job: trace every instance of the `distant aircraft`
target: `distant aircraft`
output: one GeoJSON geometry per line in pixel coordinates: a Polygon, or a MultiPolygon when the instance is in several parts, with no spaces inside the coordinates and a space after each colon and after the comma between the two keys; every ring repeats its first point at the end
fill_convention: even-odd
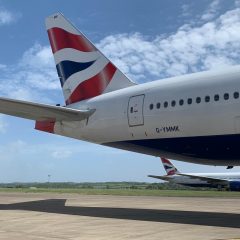
{"type": "MultiPolygon", "coordinates": [[[[232,166],[240,165],[240,66],[232,67],[227,70],[223,70],[190,74],[146,83],[138,85],[132,82],[59,12],[46,18],[46,25],[51,46],[66,105],[62,106],[54,106],[5,98],[0,98],[0,112],[6,114],[28,119],[36,120],[35,129],[64,136],[131,151],[201,164],[232,166]]],[[[155,58],[161,57],[156,53],[155,58]]]]}
{"type": "Polygon", "coordinates": [[[166,171],[167,175],[163,176],[147,175],[150,177],[163,180],[182,185],[194,187],[204,187],[217,188],[219,189],[224,188],[233,191],[240,191],[240,173],[183,173],[179,172],[175,166],[167,159],[165,158],[161,158],[162,163],[166,171]]]}

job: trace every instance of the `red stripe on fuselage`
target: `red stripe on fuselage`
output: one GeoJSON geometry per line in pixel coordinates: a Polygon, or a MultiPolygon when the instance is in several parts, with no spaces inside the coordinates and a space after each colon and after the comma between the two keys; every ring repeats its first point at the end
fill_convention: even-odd
{"type": "Polygon", "coordinates": [[[91,78],[80,83],[72,93],[69,98],[66,102],[66,104],[69,104],[73,103],[90,98],[97,96],[103,93],[109,83],[112,79],[113,76],[116,71],[116,68],[112,63],[108,63],[101,72],[91,78]]]}
{"type": "Polygon", "coordinates": [[[65,48],[71,48],[84,52],[89,52],[96,51],[96,49],[84,36],[73,34],[62,29],[57,27],[55,27],[48,30],[48,34],[52,50],[53,53],[65,48]]]}
{"type": "Polygon", "coordinates": [[[45,121],[36,121],[35,124],[35,129],[38,130],[51,133],[54,133],[54,129],[55,121],[47,120],[45,121]]]}

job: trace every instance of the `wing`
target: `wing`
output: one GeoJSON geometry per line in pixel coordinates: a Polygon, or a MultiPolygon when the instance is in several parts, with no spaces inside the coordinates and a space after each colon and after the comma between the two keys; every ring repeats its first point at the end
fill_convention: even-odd
{"type": "Polygon", "coordinates": [[[30,102],[5,98],[0,98],[0,113],[33,120],[40,121],[54,120],[57,121],[78,121],[83,120],[87,118],[95,112],[95,109],[85,110],[80,110],[63,107],[42,104],[30,102]]]}
{"type": "Polygon", "coordinates": [[[167,176],[160,176],[152,175],[148,175],[148,177],[159,179],[166,181],[169,181],[169,177],[167,176]]]}
{"type": "Polygon", "coordinates": [[[219,184],[224,185],[228,185],[228,181],[223,179],[208,177],[193,175],[181,173],[179,173],[176,175],[184,176],[194,179],[198,179],[203,181],[207,181],[205,182],[218,185],[219,184]]]}

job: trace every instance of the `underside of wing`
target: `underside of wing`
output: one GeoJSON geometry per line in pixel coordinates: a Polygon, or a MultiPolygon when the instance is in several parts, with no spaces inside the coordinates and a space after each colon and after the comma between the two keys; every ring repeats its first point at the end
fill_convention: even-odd
{"type": "Polygon", "coordinates": [[[40,121],[78,121],[86,119],[91,115],[93,114],[95,110],[94,109],[86,110],[81,110],[73,109],[65,107],[55,106],[49,105],[30,102],[5,98],[0,98],[0,113],[33,120],[40,121]]]}

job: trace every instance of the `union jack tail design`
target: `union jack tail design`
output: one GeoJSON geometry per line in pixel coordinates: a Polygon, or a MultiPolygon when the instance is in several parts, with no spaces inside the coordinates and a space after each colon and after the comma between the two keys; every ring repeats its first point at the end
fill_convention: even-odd
{"type": "Polygon", "coordinates": [[[131,86],[136,84],[132,82],[114,65],[79,31],[60,13],[49,16],[46,20],[46,26],[51,46],[55,61],[58,74],[62,87],[66,105],[72,104],[84,100],[112,91],[131,86]]]}
{"type": "Polygon", "coordinates": [[[178,174],[179,172],[175,166],[167,159],[165,158],[161,158],[162,163],[166,171],[167,175],[171,175],[178,174]]]}

